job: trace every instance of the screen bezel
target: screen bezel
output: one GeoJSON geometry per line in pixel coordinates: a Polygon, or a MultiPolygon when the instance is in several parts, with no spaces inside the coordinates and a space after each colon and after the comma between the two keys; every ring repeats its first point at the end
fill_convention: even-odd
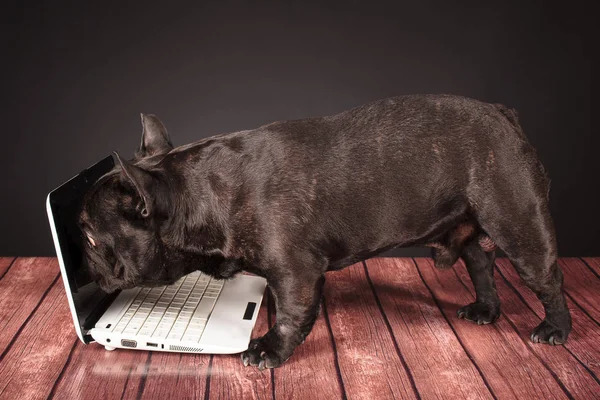
{"type": "Polygon", "coordinates": [[[81,206],[81,202],[86,193],[98,179],[113,169],[115,165],[113,156],[108,156],[81,172],[48,194],[46,206],[54,243],[69,304],[77,334],[81,341],[87,344],[94,340],[88,333],[120,292],[109,293],[104,292],[93,280],[84,286],[86,294],[93,292],[93,302],[82,299],[82,295],[78,289],[76,273],[83,267],[82,263],[83,246],[82,235],[74,219],[81,206]]]}

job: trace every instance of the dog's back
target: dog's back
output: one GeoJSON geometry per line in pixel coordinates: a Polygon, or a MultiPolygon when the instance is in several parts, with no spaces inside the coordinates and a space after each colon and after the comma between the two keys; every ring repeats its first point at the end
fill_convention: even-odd
{"type": "MultiPolygon", "coordinates": [[[[257,204],[272,226],[282,225],[294,240],[323,242],[331,250],[328,256],[344,264],[343,255],[353,255],[359,252],[371,255],[391,246],[432,241],[441,232],[464,217],[483,195],[479,192],[489,190],[489,184],[507,185],[495,175],[512,176],[518,185],[530,185],[530,182],[518,182],[523,173],[522,155],[514,152],[531,149],[515,120],[508,119],[505,108],[458,96],[440,95],[400,96],[382,100],[327,117],[278,122],[261,127],[244,135],[248,151],[257,161],[250,170],[256,174],[256,185],[263,185],[264,203],[257,204]],[[353,236],[345,238],[344,247],[335,244],[341,232],[355,232],[353,236]]],[[[285,235],[278,236],[277,240],[285,240],[285,235]]],[[[530,168],[537,161],[532,159],[530,168]]]]}

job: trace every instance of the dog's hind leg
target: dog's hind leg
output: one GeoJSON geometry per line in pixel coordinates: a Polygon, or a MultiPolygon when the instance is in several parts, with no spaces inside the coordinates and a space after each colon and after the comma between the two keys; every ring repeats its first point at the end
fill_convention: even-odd
{"type": "Polygon", "coordinates": [[[509,258],[521,277],[544,305],[545,319],[534,330],[531,335],[531,340],[535,343],[549,343],[553,345],[564,344],[571,330],[571,318],[563,291],[563,275],[556,258],[556,251],[553,241],[546,243],[541,241],[539,247],[528,250],[519,250],[517,245],[515,250],[509,246],[506,251],[509,258]]]}
{"type": "Polygon", "coordinates": [[[475,239],[469,242],[464,248],[461,255],[474,286],[476,294],[476,301],[459,309],[457,317],[476,322],[480,325],[494,322],[500,316],[500,302],[497,293],[494,278],[494,267],[495,251],[486,252],[482,247],[479,240],[475,239]]]}
{"type": "Polygon", "coordinates": [[[553,345],[561,344],[565,342],[571,330],[571,319],[563,291],[563,276],[557,262],[557,254],[555,234],[545,195],[539,195],[528,198],[527,194],[532,192],[523,189],[520,198],[505,197],[512,201],[505,201],[503,210],[496,206],[480,210],[478,218],[482,227],[497,244],[507,255],[521,277],[543,304],[545,311],[545,318],[539,326],[535,328],[531,336],[531,340],[536,343],[549,343],[553,345]]]}

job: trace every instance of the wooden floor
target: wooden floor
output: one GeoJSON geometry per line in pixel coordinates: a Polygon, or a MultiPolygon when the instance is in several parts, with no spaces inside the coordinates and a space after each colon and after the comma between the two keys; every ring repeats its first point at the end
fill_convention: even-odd
{"type": "MultiPolygon", "coordinates": [[[[430,259],[379,258],[328,274],[323,311],[306,341],[282,368],[261,371],[251,367],[244,368],[238,355],[201,355],[119,350],[110,353],[97,344],[84,345],[76,338],[56,259],[52,258],[0,258],[0,399],[114,399],[123,398],[326,399],[347,398],[370,399],[403,398],[509,399],[600,398],[600,258],[577,258],[561,259],[568,302],[573,318],[573,331],[566,346],[533,345],[528,337],[543,315],[542,305],[524,285],[506,259],[497,260],[496,280],[502,304],[502,316],[494,325],[481,326],[456,318],[456,309],[474,300],[473,288],[463,265],[458,263],[452,270],[435,270],[430,259]]],[[[274,321],[272,301],[263,302],[254,335],[262,335],[274,321]]]]}

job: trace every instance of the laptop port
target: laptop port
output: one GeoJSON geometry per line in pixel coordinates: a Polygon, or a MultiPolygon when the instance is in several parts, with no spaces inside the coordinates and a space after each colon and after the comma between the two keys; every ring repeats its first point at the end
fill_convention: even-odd
{"type": "Polygon", "coordinates": [[[149,342],[147,342],[146,345],[152,347],[158,347],[158,344],[149,342]]]}
{"type": "Polygon", "coordinates": [[[137,342],[132,340],[121,339],[121,345],[124,347],[128,347],[133,348],[137,347],[137,342]]]}

